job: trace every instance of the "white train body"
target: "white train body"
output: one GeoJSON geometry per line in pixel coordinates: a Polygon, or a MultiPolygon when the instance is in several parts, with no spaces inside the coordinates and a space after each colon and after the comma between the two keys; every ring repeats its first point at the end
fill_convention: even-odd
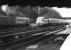
{"type": "Polygon", "coordinates": [[[55,23],[59,23],[57,24],[61,23],[59,24],[64,23],[68,23],[68,22],[62,19],[51,18],[39,17],[38,17],[36,21],[36,24],[42,25],[43,24],[55,23]]]}
{"type": "Polygon", "coordinates": [[[64,23],[62,19],[61,19],[49,18],[49,23],[64,23]]]}

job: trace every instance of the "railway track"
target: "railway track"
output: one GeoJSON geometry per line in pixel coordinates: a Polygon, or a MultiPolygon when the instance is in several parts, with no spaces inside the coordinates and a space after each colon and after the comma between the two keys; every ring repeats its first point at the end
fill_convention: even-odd
{"type": "MultiPolygon", "coordinates": [[[[1,50],[7,49],[9,50],[20,46],[23,45],[25,46],[26,44],[32,43],[32,42],[39,41],[40,39],[48,37],[49,40],[49,36],[47,35],[47,36],[43,36],[43,34],[41,34],[33,37],[33,38],[28,38],[26,41],[25,39],[21,39],[17,41],[15,41],[11,43],[8,43],[9,44],[3,45],[0,47],[1,48],[1,50]],[[5,47],[5,48],[2,47],[5,47]],[[2,49],[3,48],[3,49],[2,49]]],[[[53,34],[59,32],[59,31],[51,32],[49,33],[50,36],[53,33],[53,34]]],[[[61,31],[65,29],[59,30],[61,31]]],[[[45,33],[47,33],[47,31],[45,33]]],[[[44,32],[43,32],[44,33],[44,32]]]]}
{"type": "Polygon", "coordinates": [[[10,50],[17,50],[19,48],[23,47],[24,49],[29,46],[31,45],[35,45],[36,44],[41,45],[41,44],[46,42],[49,43],[49,41],[50,41],[55,38],[61,35],[54,36],[56,35],[51,35],[47,37],[48,36],[46,36],[39,39],[33,40],[35,41],[31,41],[28,43],[24,43],[12,48],[7,49],[10,50]]]}
{"type": "MultiPolygon", "coordinates": [[[[49,29],[47,30],[47,28],[44,29],[42,29],[39,31],[39,30],[36,30],[36,31],[31,31],[31,32],[25,34],[25,37],[19,38],[18,40],[17,39],[14,39],[14,37],[13,38],[10,38],[11,36],[9,36],[5,38],[4,36],[3,38],[1,37],[1,39],[3,39],[4,42],[0,44],[1,47],[1,44],[3,45],[8,43],[10,43],[15,41],[18,41],[19,39],[22,39],[23,38],[23,39],[26,39],[37,35],[40,35],[40,34],[46,34],[46,31],[48,34],[52,34],[53,33],[53,31],[56,31],[56,30],[61,31],[59,29],[61,29],[61,28],[64,29],[64,27],[62,27],[60,28],[60,27],[54,27],[55,28],[49,29]],[[49,33],[49,32],[52,32],[52,33],[49,33]],[[11,40],[8,40],[8,39],[11,39],[11,40]],[[28,35],[27,37],[26,35],[28,35]],[[4,39],[3,39],[4,38],[4,39]]],[[[18,34],[24,34],[22,31],[21,33],[18,34]]],[[[13,35],[12,35],[13,36],[13,35]]]]}
{"type": "MultiPolygon", "coordinates": [[[[31,33],[29,34],[34,34],[34,32],[37,33],[45,31],[51,31],[49,30],[53,31],[51,30],[56,29],[60,27],[64,27],[63,24],[62,26],[58,26],[50,27],[52,26],[43,28],[38,29],[34,30],[36,29],[32,30],[31,31],[31,27],[28,31],[25,30],[26,28],[25,29],[23,28],[19,29],[15,29],[10,31],[4,32],[6,31],[2,32],[4,31],[0,32],[0,37],[3,37],[15,35],[27,34],[31,33]]],[[[27,29],[28,29],[29,28],[27,28],[27,29]]]]}
{"type": "MultiPolygon", "coordinates": [[[[47,32],[48,35],[53,33],[54,32],[60,31],[65,29],[61,29],[56,31],[55,29],[53,32],[49,33],[51,31],[42,32],[43,33],[38,33],[31,35],[33,36],[29,36],[25,38],[22,39],[26,39],[28,38],[35,37],[33,35],[38,35],[42,34],[43,35],[47,33],[45,32],[47,32]]],[[[14,40],[12,41],[6,42],[2,44],[3,45],[10,43],[17,41],[19,40],[14,40]]],[[[1,46],[1,43],[0,45],[1,46]]]]}
{"type": "MultiPolygon", "coordinates": [[[[15,39],[15,37],[16,35],[19,36],[19,39],[21,39],[21,38],[25,38],[25,39],[31,36],[35,36],[36,34],[39,35],[40,33],[43,34],[43,33],[40,32],[46,32],[47,31],[48,33],[56,30],[56,29],[60,29],[59,25],[58,27],[56,26],[56,27],[51,27],[51,28],[49,27],[50,28],[38,29],[38,30],[31,30],[31,31],[27,31],[27,32],[18,32],[18,33],[12,33],[11,35],[10,33],[0,34],[1,35],[0,38],[2,42],[1,43],[0,45],[4,43],[8,43],[8,42],[11,42],[14,41],[18,39],[15,39]]],[[[63,28],[63,27],[62,27],[63,28]]],[[[23,29],[23,28],[22,29],[23,29]]],[[[23,30],[22,30],[23,31],[23,30]]]]}

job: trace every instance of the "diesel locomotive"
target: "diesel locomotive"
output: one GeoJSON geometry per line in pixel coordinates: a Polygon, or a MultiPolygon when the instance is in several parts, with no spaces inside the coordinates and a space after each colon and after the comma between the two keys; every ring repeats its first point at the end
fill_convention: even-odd
{"type": "Polygon", "coordinates": [[[29,22],[29,18],[25,17],[0,17],[0,25],[4,25],[2,26],[7,25],[20,25],[23,24],[21,25],[28,24],[29,24],[30,20],[29,22]]]}

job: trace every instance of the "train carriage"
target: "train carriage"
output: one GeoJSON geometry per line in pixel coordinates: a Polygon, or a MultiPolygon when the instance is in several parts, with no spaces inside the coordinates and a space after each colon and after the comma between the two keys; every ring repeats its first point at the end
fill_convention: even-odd
{"type": "Polygon", "coordinates": [[[4,26],[7,25],[18,25],[21,24],[19,25],[29,24],[30,20],[29,22],[29,18],[23,17],[0,17],[0,25],[4,26]]]}

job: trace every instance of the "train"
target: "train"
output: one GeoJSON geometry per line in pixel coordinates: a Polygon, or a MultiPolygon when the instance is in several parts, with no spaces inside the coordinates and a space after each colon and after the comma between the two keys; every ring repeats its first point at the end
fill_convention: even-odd
{"type": "Polygon", "coordinates": [[[63,19],[50,18],[46,17],[37,17],[36,23],[37,27],[39,25],[47,25],[45,24],[54,25],[60,25],[58,24],[62,25],[60,24],[65,24],[65,25],[69,23],[65,20],[63,19]]]}
{"type": "Polygon", "coordinates": [[[8,16],[10,17],[6,16],[8,17],[2,17],[4,16],[0,17],[0,25],[4,26],[9,25],[22,25],[29,24],[30,20],[28,17],[14,17],[8,16]]]}
{"type": "MultiPolygon", "coordinates": [[[[2,25],[3,26],[10,25],[8,26],[19,25],[30,25],[28,24],[32,23],[30,18],[26,17],[14,17],[8,16],[10,17],[6,16],[8,17],[0,17],[0,27],[2,25]]],[[[46,17],[48,18],[44,17],[37,17],[37,18],[35,22],[36,26],[40,25],[49,24],[67,24],[68,22],[62,19],[50,18],[46,17]]]]}

